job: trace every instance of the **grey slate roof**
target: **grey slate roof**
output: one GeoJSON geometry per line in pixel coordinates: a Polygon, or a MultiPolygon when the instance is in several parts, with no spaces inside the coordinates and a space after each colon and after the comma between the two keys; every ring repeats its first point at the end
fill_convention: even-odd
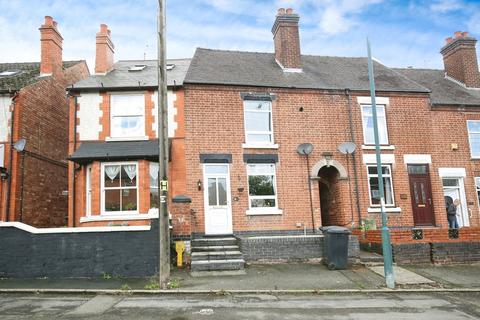
{"type": "Polygon", "coordinates": [[[430,89],[431,91],[431,103],[434,105],[453,105],[476,106],[480,106],[480,90],[468,89],[453,81],[445,78],[445,74],[443,70],[427,69],[416,69],[408,68],[406,69],[394,69],[398,72],[418,83],[430,89]]]}
{"type": "MultiPolygon", "coordinates": [[[[156,87],[158,82],[157,79],[157,60],[122,60],[115,63],[111,71],[104,75],[92,75],[86,79],[77,82],[71,89],[75,89],[82,90],[104,88],[115,89],[143,87],[156,87]],[[145,69],[141,71],[129,71],[130,67],[135,65],[146,65],[145,69]]],[[[190,63],[190,59],[168,59],[166,64],[173,64],[176,66],[171,70],[167,70],[167,86],[179,86],[183,85],[184,78],[190,63]]]]}
{"type": "Polygon", "coordinates": [[[159,146],[158,139],[154,140],[142,141],[103,142],[83,142],[80,146],[69,158],[72,161],[80,163],[85,163],[94,160],[122,160],[145,159],[158,159],[159,153],[159,146]]]}
{"type": "MultiPolygon", "coordinates": [[[[20,89],[26,86],[36,82],[43,79],[39,77],[40,73],[40,62],[26,62],[24,63],[0,63],[0,73],[6,71],[20,71],[19,73],[14,75],[8,76],[0,76],[0,91],[15,91],[20,89]]],[[[63,68],[69,68],[83,61],[63,61],[63,68]]]]}
{"type": "MultiPolygon", "coordinates": [[[[302,65],[303,73],[283,72],[275,60],[273,53],[263,53],[215,50],[198,48],[192,60],[184,82],[194,84],[218,84],[272,87],[319,89],[336,89],[369,90],[367,58],[334,57],[302,55],[302,65]]],[[[379,63],[374,63],[376,86],[377,91],[429,92],[429,90],[413,81],[379,63]]]]}

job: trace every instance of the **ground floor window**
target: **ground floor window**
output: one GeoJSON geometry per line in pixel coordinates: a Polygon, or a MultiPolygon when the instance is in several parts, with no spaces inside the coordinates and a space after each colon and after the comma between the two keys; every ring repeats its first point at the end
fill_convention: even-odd
{"type": "MultiPolygon", "coordinates": [[[[369,186],[370,204],[373,206],[378,206],[381,204],[380,199],[380,194],[377,165],[367,165],[367,169],[369,186]]],[[[393,186],[391,172],[391,165],[382,165],[382,173],[384,188],[385,205],[390,206],[394,206],[393,186]]]]}
{"type": "Polygon", "coordinates": [[[274,208],[278,208],[276,189],[275,166],[274,164],[249,164],[247,167],[249,198],[249,205],[250,209],[274,208]]]}
{"type": "Polygon", "coordinates": [[[102,164],[102,213],[138,213],[138,166],[136,162],[130,162],[128,163],[106,163],[102,164]]]}
{"type": "Polygon", "coordinates": [[[159,168],[159,164],[154,162],[150,162],[149,172],[150,180],[150,208],[159,208],[159,194],[158,185],[159,183],[158,178],[159,168]]]}

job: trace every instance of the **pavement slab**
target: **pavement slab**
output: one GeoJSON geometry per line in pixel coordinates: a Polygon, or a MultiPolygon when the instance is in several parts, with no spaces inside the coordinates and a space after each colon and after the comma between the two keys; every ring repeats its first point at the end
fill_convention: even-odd
{"type": "MultiPolygon", "coordinates": [[[[395,283],[401,285],[416,285],[431,284],[435,284],[436,282],[430,279],[424,277],[418,274],[398,266],[393,266],[393,271],[394,275],[395,283]]],[[[384,277],[384,265],[380,266],[368,266],[367,268],[371,270],[377,274],[384,277]]]]}

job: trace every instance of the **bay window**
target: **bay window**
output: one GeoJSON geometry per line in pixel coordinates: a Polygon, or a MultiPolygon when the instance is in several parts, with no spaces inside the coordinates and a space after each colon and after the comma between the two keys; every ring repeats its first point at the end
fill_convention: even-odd
{"type": "MultiPolygon", "coordinates": [[[[371,206],[381,206],[380,198],[380,194],[378,174],[377,167],[376,165],[367,165],[367,169],[369,189],[370,201],[371,206]]],[[[386,206],[394,206],[393,185],[392,180],[391,169],[391,165],[382,165],[382,175],[384,188],[384,197],[386,206]]]]}
{"type": "Polygon", "coordinates": [[[136,162],[130,162],[128,163],[106,163],[102,164],[102,213],[107,214],[130,213],[138,213],[138,166],[136,162]]]}
{"type": "Polygon", "coordinates": [[[249,207],[251,210],[268,209],[277,209],[278,207],[276,189],[276,185],[275,164],[248,164],[247,167],[248,184],[249,196],[249,207]]]}
{"type": "Polygon", "coordinates": [[[111,95],[111,106],[110,111],[111,115],[110,128],[110,134],[112,138],[126,138],[145,137],[145,99],[143,94],[119,95],[111,95]]]}

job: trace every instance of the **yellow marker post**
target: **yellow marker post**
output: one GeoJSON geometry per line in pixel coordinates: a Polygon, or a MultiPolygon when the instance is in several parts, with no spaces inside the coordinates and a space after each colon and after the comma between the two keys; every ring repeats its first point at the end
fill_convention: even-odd
{"type": "Polygon", "coordinates": [[[185,242],[183,241],[176,241],[175,246],[175,247],[177,254],[177,267],[182,267],[183,263],[183,253],[185,250],[185,242]]]}

